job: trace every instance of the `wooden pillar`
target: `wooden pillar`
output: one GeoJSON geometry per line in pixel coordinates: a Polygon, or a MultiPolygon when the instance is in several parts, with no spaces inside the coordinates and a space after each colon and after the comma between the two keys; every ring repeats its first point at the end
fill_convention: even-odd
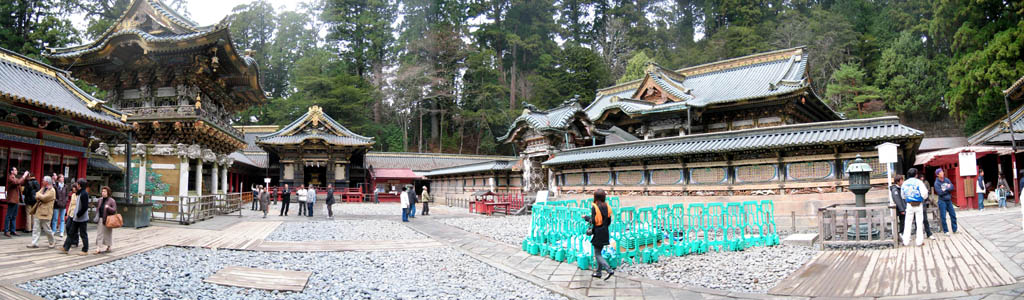
{"type": "Polygon", "coordinates": [[[186,156],[182,156],[179,167],[179,187],[178,196],[188,196],[188,183],[190,164],[190,159],[186,156]]]}
{"type": "Polygon", "coordinates": [[[202,159],[198,159],[197,161],[196,172],[195,184],[196,188],[196,195],[198,196],[202,196],[203,180],[203,163],[202,159]]]}

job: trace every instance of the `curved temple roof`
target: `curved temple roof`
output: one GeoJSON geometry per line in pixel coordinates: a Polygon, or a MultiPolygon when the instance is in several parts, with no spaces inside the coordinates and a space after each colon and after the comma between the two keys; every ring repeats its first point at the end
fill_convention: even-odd
{"type": "Polygon", "coordinates": [[[12,98],[15,102],[21,102],[38,107],[62,113],[119,129],[127,129],[128,125],[124,123],[126,116],[122,113],[104,105],[104,101],[95,98],[78,88],[69,78],[66,72],[38,61],[23,56],[0,47],[0,96],[12,98]]]}
{"type": "Polygon", "coordinates": [[[359,135],[349,130],[329,116],[323,112],[319,106],[314,105],[302,116],[290,124],[275,132],[264,136],[257,137],[256,144],[261,145],[277,145],[300,144],[308,140],[322,140],[330,145],[345,146],[361,146],[368,147],[372,146],[375,142],[373,138],[359,135]]]}
{"type": "Polygon", "coordinates": [[[500,141],[505,141],[512,137],[520,124],[524,124],[537,131],[554,130],[564,130],[569,124],[576,113],[582,111],[581,106],[576,101],[569,101],[555,108],[543,111],[535,111],[529,108],[525,109],[523,113],[513,121],[511,126],[504,136],[499,138],[500,141]]]}

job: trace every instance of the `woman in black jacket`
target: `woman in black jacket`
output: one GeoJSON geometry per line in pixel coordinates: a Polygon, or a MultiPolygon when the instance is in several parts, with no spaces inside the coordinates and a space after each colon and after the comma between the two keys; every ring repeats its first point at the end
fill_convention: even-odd
{"type": "Polygon", "coordinates": [[[588,221],[592,226],[592,230],[593,234],[591,242],[593,247],[593,254],[597,263],[597,268],[591,277],[598,278],[602,277],[602,270],[608,270],[608,275],[603,279],[608,280],[615,273],[601,254],[604,247],[609,245],[609,225],[612,221],[611,209],[605,201],[606,195],[602,188],[594,192],[594,200],[592,204],[590,216],[584,216],[584,219],[588,221]]]}
{"type": "Polygon", "coordinates": [[[78,244],[79,239],[81,239],[81,251],[78,255],[87,255],[89,245],[88,236],[86,230],[89,219],[88,211],[89,205],[89,201],[88,184],[87,180],[83,178],[79,178],[77,183],[79,188],[78,196],[73,199],[75,208],[73,214],[69,213],[68,219],[72,220],[68,232],[68,236],[61,251],[66,254],[74,244],[78,244]]]}
{"type": "Polygon", "coordinates": [[[895,206],[897,218],[897,229],[901,237],[904,230],[904,223],[906,211],[906,201],[902,198],[901,187],[903,180],[903,175],[897,174],[893,176],[893,184],[890,188],[891,196],[895,206]]]}

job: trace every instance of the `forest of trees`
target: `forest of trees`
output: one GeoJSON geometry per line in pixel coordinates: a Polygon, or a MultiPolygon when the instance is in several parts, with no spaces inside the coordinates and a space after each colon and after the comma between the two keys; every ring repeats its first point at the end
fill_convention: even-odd
{"type": "MultiPolygon", "coordinates": [[[[760,0],[311,0],[294,11],[281,11],[265,1],[259,0],[233,9],[231,30],[238,49],[253,49],[262,68],[262,84],[271,97],[268,104],[255,107],[238,115],[236,124],[288,124],[315,103],[351,130],[378,138],[377,150],[494,154],[512,154],[511,147],[495,143],[527,102],[548,109],[578,94],[584,106],[593,99],[596,89],[642,76],[642,66],[651,61],[672,69],[755,53],[804,45],[810,53],[809,71],[814,89],[831,107],[851,118],[872,116],[858,111],[858,103],[881,99],[887,112],[915,122],[959,122],[967,135],[1005,114],[1001,91],[1024,74],[1024,4],[1019,1],[969,0],[760,0]]],[[[0,46],[38,58],[46,47],[60,47],[92,40],[123,12],[130,0],[17,0],[0,2],[0,46]],[[75,28],[68,19],[73,15],[85,15],[88,28],[75,28]]],[[[164,0],[181,11],[186,0],[164,0]]]]}

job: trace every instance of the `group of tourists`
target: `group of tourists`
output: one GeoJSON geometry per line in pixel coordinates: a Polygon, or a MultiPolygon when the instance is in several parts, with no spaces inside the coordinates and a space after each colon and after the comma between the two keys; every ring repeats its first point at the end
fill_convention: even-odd
{"type": "MultiPolygon", "coordinates": [[[[90,188],[86,179],[80,178],[68,185],[63,174],[44,175],[39,181],[29,170],[19,174],[17,167],[12,167],[6,178],[5,197],[2,201],[7,207],[2,229],[3,235],[7,237],[18,236],[15,230],[17,216],[20,205],[24,205],[27,220],[32,233],[31,241],[26,248],[39,248],[39,242],[42,236],[46,236],[48,248],[54,249],[58,239],[65,239],[60,252],[67,254],[71,249],[81,245],[79,255],[87,255],[89,251],[88,223],[92,220],[89,213],[90,203],[90,188]]],[[[120,218],[114,223],[107,223],[109,217],[117,215],[117,206],[110,187],[103,186],[96,204],[96,247],[95,254],[105,253],[112,250],[113,228],[120,226],[120,218]]]]}
{"type": "Polygon", "coordinates": [[[955,235],[958,229],[955,208],[952,202],[952,196],[955,191],[955,187],[941,168],[935,170],[936,180],[931,184],[926,183],[925,176],[914,167],[907,171],[906,178],[901,175],[894,175],[894,184],[889,187],[897,212],[898,231],[904,245],[909,246],[911,233],[916,227],[916,238],[915,245],[919,246],[923,244],[925,236],[933,240],[935,239],[930,229],[926,212],[932,205],[937,205],[941,227],[943,234],[949,234],[950,228],[955,235]],[[948,217],[950,226],[946,226],[948,217]]]}
{"type": "MultiPolygon", "coordinates": [[[[263,212],[263,218],[267,217],[272,200],[280,199],[281,204],[279,216],[287,216],[291,209],[292,195],[294,192],[299,211],[298,216],[313,217],[314,207],[318,199],[318,195],[317,188],[313,185],[301,185],[297,188],[293,190],[287,183],[281,188],[272,191],[262,185],[252,187],[253,195],[253,199],[252,210],[258,210],[263,212]]],[[[333,206],[335,203],[335,190],[333,184],[327,184],[325,201],[327,213],[327,218],[333,218],[333,206]]]]}
{"type": "Polygon", "coordinates": [[[399,196],[400,198],[400,204],[402,208],[402,222],[409,222],[409,218],[415,218],[416,210],[416,203],[423,203],[423,207],[421,215],[429,215],[429,202],[432,200],[427,186],[423,186],[421,195],[417,197],[415,189],[410,186],[404,186],[399,196]]]}

